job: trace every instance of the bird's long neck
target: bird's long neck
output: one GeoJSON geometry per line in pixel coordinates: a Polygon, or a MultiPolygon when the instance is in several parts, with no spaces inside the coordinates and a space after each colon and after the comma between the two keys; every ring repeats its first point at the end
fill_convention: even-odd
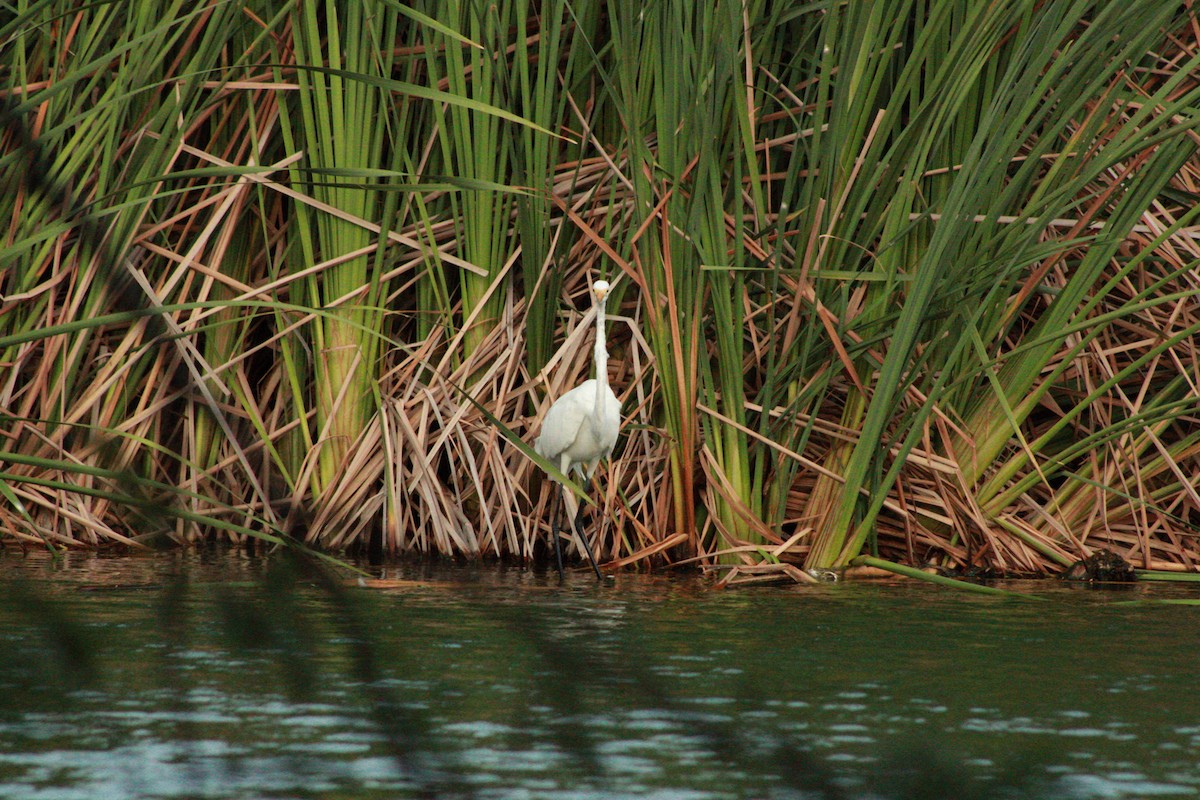
{"type": "Polygon", "coordinates": [[[605,331],[606,309],[606,300],[602,299],[598,302],[596,317],[596,339],[594,347],[594,359],[596,367],[596,387],[595,410],[599,414],[604,407],[606,396],[609,389],[607,366],[608,354],[606,348],[605,331]]]}

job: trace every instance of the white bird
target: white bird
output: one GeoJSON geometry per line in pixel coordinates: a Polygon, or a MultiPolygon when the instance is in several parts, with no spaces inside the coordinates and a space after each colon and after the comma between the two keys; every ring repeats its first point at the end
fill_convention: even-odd
{"type": "MultiPolygon", "coordinates": [[[[562,473],[569,476],[572,469],[590,481],[600,460],[610,455],[618,437],[620,422],[620,402],[609,385],[607,371],[607,354],[605,336],[605,313],[610,284],[598,279],[591,288],[596,320],[596,337],[594,349],[595,378],[586,381],[560,397],[551,406],[543,420],[540,434],[534,445],[535,452],[557,465],[562,473]]],[[[567,508],[575,530],[597,576],[601,575],[586,539],[579,527],[578,509],[567,508]]],[[[557,515],[552,506],[552,532],[561,580],[563,567],[557,515]]],[[[562,496],[569,506],[578,506],[574,496],[563,487],[562,496]]]]}

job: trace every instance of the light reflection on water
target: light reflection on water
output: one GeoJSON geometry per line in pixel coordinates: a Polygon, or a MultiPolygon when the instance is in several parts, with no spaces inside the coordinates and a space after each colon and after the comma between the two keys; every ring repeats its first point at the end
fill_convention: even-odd
{"type": "Polygon", "coordinates": [[[0,604],[0,648],[12,663],[0,676],[0,798],[424,796],[563,798],[905,797],[952,796],[1106,798],[1195,795],[1200,784],[1200,705],[1193,688],[1197,630],[1188,606],[1114,605],[1115,601],[1187,596],[1187,588],[1155,585],[1117,592],[1080,590],[1043,581],[1018,587],[1049,597],[1044,603],[1003,601],[906,583],[709,591],[697,580],[623,574],[611,588],[575,576],[562,588],[546,574],[489,567],[404,567],[373,571],[382,580],[350,594],[365,634],[341,625],[342,609],[308,581],[294,581],[294,596],[263,580],[268,566],[238,554],[176,553],[149,558],[72,558],[60,566],[38,559],[5,558],[6,573],[36,578],[38,593],[89,645],[86,673],[56,650],[54,634],[32,619],[25,594],[10,591],[0,604]],[[377,711],[384,701],[415,737],[401,758],[377,711]],[[368,676],[355,659],[364,644],[374,667],[368,676]]]}

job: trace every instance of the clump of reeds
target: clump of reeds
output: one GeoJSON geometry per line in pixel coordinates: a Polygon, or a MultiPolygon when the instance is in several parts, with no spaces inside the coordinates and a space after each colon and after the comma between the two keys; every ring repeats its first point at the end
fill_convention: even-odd
{"type": "Polygon", "coordinates": [[[625,430],[590,519],[602,558],[621,564],[699,558],[767,572],[844,565],[864,551],[910,563],[1042,573],[1105,546],[1142,567],[1188,569],[1200,558],[1197,399],[1199,23],[1188,5],[1017,0],[808,4],[510,0],[485,5],[432,3],[172,4],[153,12],[43,0],[2,23],[4,231],[0,259],[0,526],[13,540],[91,546],[165,533],[177,539],[296,536],[324,547],[529,557],[545,535],[548,488],[528,450],[540,411],[590,370],[586,285],[599,275],[615,282],[611,380],[624,400],[625,430]]]}

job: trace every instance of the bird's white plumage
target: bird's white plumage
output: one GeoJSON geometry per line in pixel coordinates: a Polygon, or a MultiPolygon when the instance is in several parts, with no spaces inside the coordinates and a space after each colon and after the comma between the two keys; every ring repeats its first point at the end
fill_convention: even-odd
{"type": "Polygon", "coordinates": [[[602,402],[597,415],[597,379],[590,379],[561,396],[550,408],[543,421],[541,434],[535,443],[535,449],[539,454],[557,464],[564,473],[573,468],[590,478],[600,460],[610,455],[617,439],[620,423],[620,402],[611,389],[606,386],[601,390],[602,402]]]}
{"type": "Polygon", "coordinates": [[[540,435],[534,444],[536,452],[555,463],[564,474],[574,469],[590,478],[600,460],[610,455],[618,437],[620,422],[620,403],[607,381],[607,354],[604,338],[605,306],[610,284],[598,280],[591,289],[596,313],[596,338],[594,350],[594,360],[597,377],[588,380],[564,394],[553,403],[543,419],[540,435]]]}

